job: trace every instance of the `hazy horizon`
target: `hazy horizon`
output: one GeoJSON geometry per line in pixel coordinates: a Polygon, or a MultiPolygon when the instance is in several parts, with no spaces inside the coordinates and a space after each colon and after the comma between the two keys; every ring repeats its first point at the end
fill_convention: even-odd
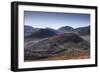
{"type": "Polygon", "coordinates": [[[24,25],[28,25],[33,27],[36,28],[50,28],[57,29],[61,27],[68,26],[75,28],[87,26],[90,26],[90,14],[86,14],[72,13],[65,13],[51,12],[44,12],[30,11],[24,11],[24,25]]]}
{"type": "MultiPolygon", "coordinates": [[[[43,28],[43,29],[48,28],[54,29],[56,28],[48,27],[34,27],[32,26],[33,28],[38,28],[42,29],[43,28]]],[[[83,26],[74,28],[74,29],[83,27],[87,27],[91,25],[86,25],[88,26],[83,26]]],[[[56,29],[58,29],[62,27],[66,27],[67,26],[62,26],[58,28],[56,29]]],[[[31,25],[24,25],[27,26],[31,26],[31,25]]],[[[69,27],[71,27],[70,25],[69,27]]],[[[73,28],[73,27],[72,26],[72,28],[73,28]]]]}

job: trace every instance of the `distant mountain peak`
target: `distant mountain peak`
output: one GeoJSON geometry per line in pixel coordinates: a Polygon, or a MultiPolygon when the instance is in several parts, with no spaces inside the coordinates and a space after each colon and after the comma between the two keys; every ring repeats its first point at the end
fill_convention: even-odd
{"type": "Polygon", "coordinates": [[[76,30],[79,34],[84,35],[89,35],[90,33],[90,26],[86,26],[84,27],[80,27],[75,29],[75,32],[76,30]]]}
{"type": "Polygon", "coordinates": [[[56,35],[57,34],[53,31],[48,29],[41,29],[36,32],[32,34],[32,37],[40,38],[44,38],[56,35]]]}
{"type": "Polygon", "coordinates": [[[38,31],[36,30],[40,30],[38,28],[34,28],[34,27],[28,25],[24,25],[24,37],[28,37],[32,35],[32,33],[38,31]]]}
{"type": "Polygon", "coordinates": [[[70,32],[75,31],[73,30],[75,29],[70,26],[64,26],[60,28],[57,30],[64,32],[70,32]]]}

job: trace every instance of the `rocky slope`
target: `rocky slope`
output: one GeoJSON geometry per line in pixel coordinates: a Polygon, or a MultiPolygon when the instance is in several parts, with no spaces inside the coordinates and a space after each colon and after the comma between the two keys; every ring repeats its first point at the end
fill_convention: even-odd
{"type": "Polygon", "coordinates": [[[89,43],[84,40],[78,35],[74,33],[65,33],[61,35],[57,35],[43,39],[39,40],[38,40],[36,43],[34,39],[32,42],[32,40],[28,42],[25,43],[28,43],[24,46],[25,48],[24,59],[27,60],[40,60],[45,58],[49,58],[53,56],[62,54],[66,54],[66,55],[70,53],[74,50],[76,54],[77,50],[79,52],[81,52],[89,50],[89,43]]]}

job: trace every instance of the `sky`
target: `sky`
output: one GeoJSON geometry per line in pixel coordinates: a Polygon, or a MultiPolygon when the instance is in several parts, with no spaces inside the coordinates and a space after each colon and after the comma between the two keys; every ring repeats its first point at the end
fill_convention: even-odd
{"type": "Polygon", "coordinates": [[[57,29],[64,26],[70,26],[74,28],[82,27],[90,25],[90,14],[86,14],[72,13],[65,13],[51,12],[44,12],[30,11],[24,11],[24,25],[28,25],[33,27],[36,28],[44,28],[49,27],[50,28],[57,29]]]}

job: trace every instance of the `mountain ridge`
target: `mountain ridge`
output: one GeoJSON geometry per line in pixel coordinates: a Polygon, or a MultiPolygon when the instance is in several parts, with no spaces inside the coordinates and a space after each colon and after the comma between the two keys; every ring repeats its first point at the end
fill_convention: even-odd
{"type": "Polygon", "coordinates": [[[90,26],[86,26],[77,28],[73,28],[69,26],[64,26],[60,28],[55,30],[55,29],[47,27],[45,28],[35,28],[31,26],[26,26],[25,24],[24,28],[25,26],[24,31],[24,37],[27,38],[33,37],[36,38],[44,38],[56,35],[60,35],[66,33],[76,33],[80,35],[90,35],[90,26]]]}

